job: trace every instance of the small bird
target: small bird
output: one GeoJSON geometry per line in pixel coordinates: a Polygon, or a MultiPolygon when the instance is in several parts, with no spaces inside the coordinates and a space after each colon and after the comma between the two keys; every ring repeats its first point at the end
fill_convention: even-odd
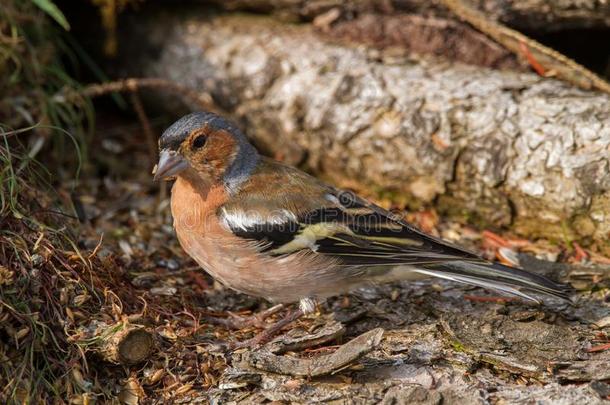
{"type": "Polygon", "coordinates": [[[183,249],[216,280],[237,291],[278,303],[300,302],[300,314],[312,312],[317,301],[366,285],[432,276],[496,290],[538,302],[529,292],[541,293],[568,299],[569,287],[524,270],[491,262],[473,253],[422,232],[398,216],[349,192],[328,185],[298,169],[260,155],[236,126],[219,115],[208,112],[195,112],[181,118],[164,131],[159,141],[160,156],[154,176],[154,180],[175,178],[171,196],[171,209],[177,236],[183,249]]]}

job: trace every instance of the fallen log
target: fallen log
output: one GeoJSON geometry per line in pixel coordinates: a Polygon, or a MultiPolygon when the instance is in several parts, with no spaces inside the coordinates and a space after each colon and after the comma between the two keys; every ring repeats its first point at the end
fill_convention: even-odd
{"type": "MultiPolygon", "coordinates": [[[[610,27],[610,3],[602,0],[569,0],[565,1],[545,0],[465,0],[485,12],[492,18],[517,28],[540,31],[552,31],[583,28],[597,28],[610,27]]],[[[213,3],[227,10],[242,10],[273,14],[285,20],[302,21],[311,21],[335,8],[348,17],[359,14],[373,12],[390,15],[399,12],[414,12],[445,17],[451,14],[443,7],[441,0],[403,0],[399,1],[359,0],[315,0],[311,1],[289,0],[200,0],[200,2],[213,3]]]]}
{"type": "Polygon", "coordinates": [[[192,10],[187,17],[176,15],[137,15],[137,28],[123,34],[123,74],[168,78],[211,95],[219,105],[228,110],[261,149],[292,164],[298,164],[338,185],[371,190],[412,207],[432,203],[443,212],[483,226],[506,226],[527,237],[541,236],[560,241],[579,240],[585,244],[596,243],[609,254],[610,214],[610,96],[596,92],[581,90],[560,81],[517,72],[497,71],[404,55],[395,48],[384,50],[328,43],[309,25],[285,25],[266,18],[242,16],[210,16],[192,10]]]}
{"type": "Polygon", "coordinates": [[[137,364],[147,359],[152,353],[155,347],[154,339],[151,333],[144,326],[121,322],[111,324],[107,324],[103,322],[94,321],[87,326],[80,329],[80,336],[77,342],[83,346],[88,350],[97,354],[104,360],[114,364],[132,365],[137,364]]]}

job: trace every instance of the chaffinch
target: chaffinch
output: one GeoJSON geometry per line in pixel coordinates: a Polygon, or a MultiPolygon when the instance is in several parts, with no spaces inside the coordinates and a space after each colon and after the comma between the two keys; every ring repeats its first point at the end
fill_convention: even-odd
{"type": "Polygon", "coordinates": [[[433,276],[492,289],[537,301],[529,292],[542,293],[568,299],[568,287],[527,271],[490,262],[477,255],[420,231],[399,217],[351,193],[337,189],[297,169],[260,155],[236,126],[218,115],[207,112],[196,112],[179,119],[162,134],[159,142],[160,156],[154,179],[177,178],[172,188],[171,207],[175,229],[181,246],[192,258],[216,279],[234,290],[280,303],[300,302],[303,313],[312,311],[314,300],[343,293],[367,284],[411,279],[423,276],[433,276]]]}

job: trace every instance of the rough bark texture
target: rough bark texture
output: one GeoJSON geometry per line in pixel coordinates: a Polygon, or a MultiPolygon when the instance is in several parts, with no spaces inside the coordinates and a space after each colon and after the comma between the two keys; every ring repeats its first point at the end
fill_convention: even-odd
{"type": "Polygon", "coordinates": [[[507,69],[525,71],[530,69],[524,61],[519,60],[516,56],[484,34],[473,29],[468,24],[435,17],[425,17],[413,14],[401,14],[390,16],[371,14],[363,14],[359,18],[347,21],[338,22],[322,28],[325,38],[349,41],[353,43],[369,45],[376,48],[383,49],[394,47],[402,48],[416,54],[441,56],[449,60],[498,69],[507,69]]]}
{"type": "Polygon", "coordinates": [[[378,346],[381,341],[383,334],[383,329],[377,328],[363,334],[342,346],[331,354],[314,358],[315,359],[298,359],[288,356],[282,356],[276,355],[266,350],[255,351],[246,354],[242,359],[246,366],[265,371],[285,375],[315,377],[331,374],[336,371],[346,367],[370,352],[378,346]]]}
{"type": "Polygon", "coordinates": [[[579,90],[569,85],[530,74],[493,71],[463,65],[412,59],[401,55],[326,43],[307,26],[284,26],[259,17],[216,17],[211,20],[191,15],[186,18],[162,19],[139,17],[138,32],[130,32],[131,43],[138,44],[143,36],[152,48],[128,50],[128,74],[165,77],[210,93],[226,108],[234,111],[247,133],[264,149],[292,164],[302,164],[339,185],[363,185],[412,202],[436,203],[443,211],[498,225],[509,225],[524,235],[557,239],[574,238],[606,244],[610,226],[610,96],[579,90]]]}
{"type": "MultiPolygon", "coordinates": [[[[574,28],[595,28],[610,26],[610,3],[602,0],[473,0],[469,2],[489,14],[491,18],[499,20],[511,26],[523,29],[533,29],[537,31],[551,31],[574,28]]],[[[359,13],[373,12],[390,14],[399,11],[426,13],[443,16],[450,15],[442,5],[440,0],[364,0],[315,0],[311,1],[293,0],[208,0],[228,10],[243,10],[276,14],[282,18],[292,20],[311,20],[333,9],[339,9],[343,15],[349,17],[359,13]]]]}
{"type": "Polygon", "coordinates": [[[604,0],[496,0],[478,0],[474,2],[480,10],[488,12],[492,17],[517,28],[533,30],[546,30],[551,31],[575,28],[585,28],[606,27],[610,26],[610,3],[604,0]]]}

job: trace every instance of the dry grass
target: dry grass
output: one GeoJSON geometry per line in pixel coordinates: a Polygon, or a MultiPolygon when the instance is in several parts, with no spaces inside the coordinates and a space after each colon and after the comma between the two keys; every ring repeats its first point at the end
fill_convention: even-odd
{"type": "Polygon", "coordinates": [[[5,1],[0,6],[0,144],[0,387],[0,401],[4,403],[21,402],[38,403],[51,397],[66,398],[90,390],[76,376],[83,375],[88,368],[82,347],[70,341],[79,317],[90,316],[107,302],[108,275],[91,271],[100,264],[94,256],[81,252],[74,241],[78,224],[71,212],[69,198],[53,190],[51,183],[58,176],[52,177],[45,167],[35,160],[40,151],[55,158],[47,163],[64,168],[72,175],[79,169],[87,136],[87,122],[92,122],[92,109],[87,98],[81,97],[69,103],[59,103],[52,96],[65,88],[78,88],[77,84],[67,75],[56,50],[65,47],[60,28],[52,24],[42,11],[31,1],[5,1]]]}
{"type": "MultiPolygon", "coordinates": [[[[125,258],[120,251],[128,242],[117,243],[120,227],[113,216],[93,224],[82,209],[78,178],[83,161],[90,163],[88,173],[93,173],[103,157],[88,154],[94,119],[90,98],[113,91],[134,91],[141,86],[168,87],[166,83],[130,81],[113,85],[81,87],[66,72],[63,62],[78,59],[68,45],[63,30],[30,1],[10,0],[0,5],[0,403],[89,403],[93,400],[109,400],[138,398],[155,391],[163,398],[175,396],[175,388],[213,385],[224,365],[224,360],[205,356],[190,356],[195,340],[188,349],[189,337],[200,331],[199,319],[193,315],[184,294],[174,297],[151,294],[147,283],[137,284],[148,277],[133,270],[154,270],[160,280],[164,271],[135,247],[130,249],[139,259],[125,258]],[[139,323],[159,332],[158,353],[143,369],[128,370],[102,361],[94,352],[98,337],[87,337],[86,330],[94,322],[110,324],[139,323]],[[106,239],[103,244],[99,234],[110,228],[116,228],[106,239]],[[168,366],[169,355],[177,364],[168,366]],[[181,344],[173,345],[178,336],[181,344]]],[[[126,192],[118,187],[117,195],[99,203],[111,205],[126,192]]],[[[207,103],[200,95],[192,96],[194,103],[207,103]]],[[[169,84],[170,91],[185,92],[169,84]]],[[[130,223],[127,232],[138,232],[130,223]]],[[[129,218],[122,211],[120,217],[129,222],[129,218]]],[[[140,198],[149,198],[147,189],[140,198]]],[[[146,174],[151,168],[139,167],[146,174]]],[[[181,396],[189,390],[181,388],[181,396]]]]}
{"type": "MultiPolygon", "coordinates": [[[[150,215],[149,206],[141,206],[140,201],[158,201],[145,189],[128,200],[128,207],[102,219],[86,220],[84,224],[65,212],[67,191],[60,184],[55,192],[48,184],[49,178],[39,166],[26,163],[25,149],[5,136],[0,152],[3,170],[0,176],[0,352],[0,403],[41,403],[53,400],[59,403],[87,403],[93,399],[114,400],[121,396],[173,398],[180,387],[179,395],[185,395],[192,389],[203,390],[216,382],[225,364],[223,358],[195,349],[203,341],[219,338],[218,332],[201,323],[196,307],[203,288],[209,288],[210,279],[202,279],[193,266],[177,273],[172,265],[159,265],[175,256],[176,244],[167,249],[168,234],[148,235],[169,220],[164,214],[152,215],[148,224],[133,223],[133,210],[142,210],[150,215]],[[91,338],[86,332],[92,324],[101,322],[109,325],[131,323],[144,325],[154,332],[159,350],[145,366],[128,369],[104,362],[94,351],[98,337],[91,338]],[[179,294],[166,295],[162,292],[170,286],[179,286],[179,294]],[[112,229],[103,240],[98,239],[102,229],[112,229]],[[148,251],[141,248],[146,242],[152,247],[148,251]],[[185,285],[191,278],[196,281],[191,285],[185,285]]],[[[135,187],[126,181],[109,192],[105,201],[100,193],[93,202],[105,212],[112,212],[114,203],[135,187]]],[[[96,191],[90,188],[81,190],[89,196],[96,191]]],[[[144,150],[141,162],[149,158],[144,150]]]]}

